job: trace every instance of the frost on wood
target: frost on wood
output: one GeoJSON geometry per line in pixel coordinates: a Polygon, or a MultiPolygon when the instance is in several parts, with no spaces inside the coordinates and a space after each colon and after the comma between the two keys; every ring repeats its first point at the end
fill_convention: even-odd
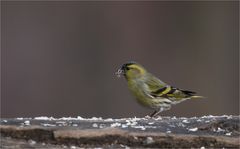
{"type": "Polygon", "coordinates": [[[130,118],[114,119],[110,118],[106,119],[93,117],[94,118],[83,118],[79,116],[75,118],[69,117],[58,118],[48,117],[23,118],[7,119],[1,119],[1,124],[0,128],[1,132],[1,147],[9,148],[15,145],[21,148],[35,147],[44,148],[60,148],[97,147],[159,147],[180,147],[184,148],[199,147],[197,148],[214,147],[218,148],[227,147],[239,147],[239,116],[212,116],[208,116],[187,118],[183,117],[178,118],[174,117],[142,118],[130,118]]]}

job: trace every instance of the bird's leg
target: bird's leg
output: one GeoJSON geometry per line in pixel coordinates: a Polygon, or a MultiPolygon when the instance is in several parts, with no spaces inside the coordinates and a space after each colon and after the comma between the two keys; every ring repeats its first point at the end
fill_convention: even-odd
{"type": "Polygon", "coordinates": [[[165,109],[161,107],[159,110],[155,110],[150,116],[150,117],[154,117],[158,115],[160,113],[165,110],[165,109]]]}
{"type": "Polygon", "coordinates": [[[162,112],[160,109],[159,111],[155,111],[151,116],[151,117],[155,117],[156,116],[161,112],[162,112]]]}
{"type": "Polygon", "coordinates": [[[150,114],[150,116],[151,118],[155,116],[157,112],[158,115],[158,111],[156,109],[154,112],[150,114]]]}
{"type": "Polygon", "coordinates": [[[154,116],[157,111],[158,110],[154,110],[154,112],[150,114],[145,116],[146,119],[152,118],[153,116],[153,114],[154,116]]]}
{"type": "Polygon", "coordinates": [[[162,107],[159,109],[154,111],[150,116],[152,118],[156,116],[163,111],[168,110],[171,108],[170,106],[168,107],[162,107]]]}

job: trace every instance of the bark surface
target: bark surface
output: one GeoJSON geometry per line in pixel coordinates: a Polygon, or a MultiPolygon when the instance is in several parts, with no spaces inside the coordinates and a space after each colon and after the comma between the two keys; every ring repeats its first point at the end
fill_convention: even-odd
{"type": "Polygon", "coordinates": [[[135,118],[113,119],[92,118],[86,119],[80,117],[74,118],[62,118],[58,119],[45,117],[29,118],[1,119],[0,131],[1,135],[1,148],[64,148],[68,147],[72,148],[85,147],[136,147],[173,148],[192,148],[190,147],[199,148],[203,147],[226,148],[240,148],[239,116],[203,116],[205,117],[182,118],[170,117],[148,118],[135,118]]]}

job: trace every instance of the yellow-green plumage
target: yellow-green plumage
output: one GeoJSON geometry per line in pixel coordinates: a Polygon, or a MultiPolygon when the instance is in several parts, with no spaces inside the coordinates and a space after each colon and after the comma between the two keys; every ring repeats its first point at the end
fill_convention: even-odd
{"type": "Polygon", "coordinates": [[[128,62],[130,63],[123,64],[121,68],[118,70],[117,74],[119,75],[123,74],[127,80],[128,86],[133,95],[134,95],[139,103],[144,106],[147,107],[151,108],[155,110],[153,114],[150,116],[154,116],[163,111],[166,110],[170,109],[172,105],[179,103],[187,99],[197,98],[201,98],[203,96],[199,96],[193,95],[196,93],[195,92],[184,90],[179,89],[171,86],[163,82],[162,81],[151,74],[142,66],[141,65],[134,62],[128,62]]]}

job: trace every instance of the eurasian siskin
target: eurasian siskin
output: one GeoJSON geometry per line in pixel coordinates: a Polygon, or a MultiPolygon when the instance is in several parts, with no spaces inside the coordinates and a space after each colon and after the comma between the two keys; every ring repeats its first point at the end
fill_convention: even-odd
{"type": "Polygon", "coordinates": [[[149,108],[154,109],[154,112],[149,116],[153,117],[157,115],[161,112],[170,109],[172,105],[179,103],[188,99],[198,98],[202,98],[202,96],[196,96],[194,92],[173,87],[163,82],[159,79],[154,76],[150,73],[142,66],[139,64],[135,62],[130,62],[123,64],[121,67],[116,73],[119,76],[124,75],[127,81],[128,85],[129,88],[132,93],[137,99],[138,102],[142,105],[149,108]]]}

